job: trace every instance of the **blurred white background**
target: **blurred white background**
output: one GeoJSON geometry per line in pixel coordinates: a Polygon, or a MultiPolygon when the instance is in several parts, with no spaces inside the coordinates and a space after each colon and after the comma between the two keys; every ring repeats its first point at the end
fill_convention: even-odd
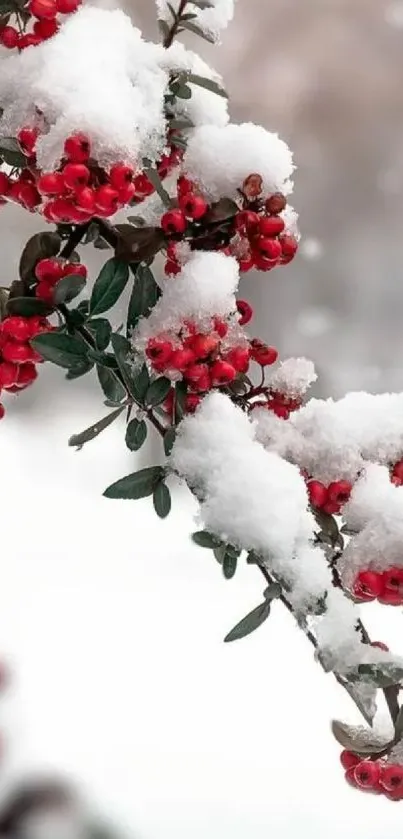
{"type": "MultiPolygon", "coordinates": [[[[195,511],[187,494],[176,494],[172,516],[161,524],[147,502],[114,502],[101,498],[102,490],[116,478],[162,456],[156,440],[137,457],[126,452],[121,427],[115,426],[78,454],[66,447],[67,438],[103,415],[97,385],[89,378],[66,385],[63,373],[46,366],[34,388],[10,402],[0,435],[1,584],[0,591],[0,650],[10,662],[14,683],[0,710],[6,739],[2,789],[29,769],[66,771],[97,806],[131,839],[262,839],[271,833],[278,839],[303,834],[315,839],[343,835],[348,839],[377,839],[401,826],[401,811],[396,804],[352,791],[345,785],[328,722],[332,716],[355,720],[354,706],[313,662],[311,650],[278,605],[266,625],[250,638],[228,647],[221,642],[229,628],[260,600],[263,585],[252,568],[243,568],[231,583],[225,582],[209,552],[194,548],[189,539],[195,511]]],[[[295,204],[301,214],[302,252],[288,269],[243,279],[242,295],[256,305],[254,331],[279,346],[283,354],[304,354],[315,359],[321,374],[320,393],[340,394],[347,389],[401,389],[403,168],[402,143],[403,3],[361,0],[238,0],[237,16],[219,51],[192,41],[226,77],[235,119],[254,119],[280,132],[295,150],[297,166],[295,204]]],[[[18,256],[29,233],[38,230],[38,220],[10,207],[0,213],[2,251],[1,286],[15,278],[18,256]]],[[[396,611],[366,609],[374,636],[399,649],[402,628],[396,611]]],[[[156,33],[152,0],[135,0],[125,5],[150,36],[156,33]]],[[[87,249],[82,258],[94,267],[101,257],[87,249]]]]}

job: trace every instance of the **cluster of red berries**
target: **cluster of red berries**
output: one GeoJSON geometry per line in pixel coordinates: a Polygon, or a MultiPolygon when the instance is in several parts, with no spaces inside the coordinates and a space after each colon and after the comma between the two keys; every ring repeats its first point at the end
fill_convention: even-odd
{"type": "MultiPolygon", "coordinates": [[[[211,330],[207,333],[199,331],[195,323],[187,321],[178,335],[163,335],[151,338],[148,341],[145,352],[155,372],[165,374],[174,379],[183,377],[190,391],[197,393],[205,393],[212,388],[230,385],[238,375],[247,373],[252,360],[264,367],[272,364],[278,359],[278,352],[257,339],[227,345],[224,340],[228,334],[229,324],[221,318],[213,317],[211,324],[211,330]]],[[[240,300],[241,323],[246,323],[249,318],[250,305],[240,300]]]]}
{"type": "Polygon", "coordinates": [[[59,281],[64,277],[73,275],[87,278],[87,270],[86,266],[80,263],[74,263],[56,258],[48,258],[38,261],[35,267],[35,275],[38,282],[35,288],[35,296],[52,306],[53,300],[54,288],[59,281]]]}
{"type": "MultiPolygon", "coordinates": [[[[303,400],[296,398],[292,398],[286,394],[278,391],[270,390],[265,390],[265,394],[267,398],[255,401],[250,406],[250,410],[253,410],[257,408],[264,408],[274,413],[280,418],[285,420],[289,418],[292,412],[298,410],[301,406],[303,400]]],[[[258,339],[252,339],[256,346],[261,343],[258,339]]]]}
{"type": "Polygon", "coordinates": [[[307,482],[307,486],[310,502],[315,508],[329,514],[336,515],[340,514],[342,508],[349,499],[352,491],[352,484],[346,480],[335,481],[330,483],[327,487],[320,481],[310,479],[307,482]]]}
{"type": "MultiPolygon", "coordinates": [[[[280,193],[270,195],[263,202],[256,188],[253,195],[240,191],[243,198],[243,205],[254,209],[240,208],[233,220],[232,238],[229,244],[223,248],[225,252],[236,257],[239,263],[240,270],[244,272],[254,268],[265,271],[270,270],[276,266],[289,263],[294,257],[298,248],[297,240],[285,232],[285,223],[280,214],[286,207],[286,198],[280,193]]],[[[177,181],[177,202],[178,206],[165,212],[161,219],[161,227],[168,236],[177,236],[192,231],[187,228],[195,223],[203,224],[203,220],[210,207],[208,203],[192,181],[182,175],[177,181]]],[[[166,274],[175,274],[180,271],[175,242],[168,244],[166,269],[166,274]]],[[[253,179],[259,179],[261,192],[262,179],[257,175],[251,175],[244,181],[244,186],[253,179]]]]}
{"type": "MultiPolygon", "coordinates": [[[[53,328],[46,318],[36,316],[28,317],[12,315],[0,322],[0,396],[2,390],[13,393],[17,393],[30,385],[37,377],[36,364],[42,361],[42,357],[31,347],[30,340],[41,333],[49,331],[53,328]]],[[[0,419],[4,417],[5,411],[4,406],[0,402],[0,419]]]]}
{"type": "Polygon", "coordinates": [[[83,0],[29,0],[23,8],[18,3],[17,19],[20,27],[10,25],[9,21],[4,25],[0,25],[0,44],[6,48],[22,50],[30,46],[36,46],[56,34],[59,28],[60,22],[58,18],[58,14],[64,15],[74,13],[80,5],[83,0]],[[27,24],[33,20],[33,27],[31,32],[26,32],[27,24]],[[24,25],[24,31],[20,31],[22,21],[24,25]],[[23,19],[18,13],[23,12],[23,19]]]}
{"type": "Polygon", "coordinates": [[[368,759],[362,759],[361,756],[350,751],[344,750],[339,757],[342,765],[345,770],[345,777],[348,783],[354,787],[377,794],[384,794],[388,799],[396,801],[403,800],[403,766],[399,764],[391,763],[382,760],[368,759]]]}
{"type": "Polygon", "coordinates": [[[355,578],[352,590],[355,598],[362,602],[368,602],[376,600],[385,605],[398,606],[403,605],[403,568],[393,567],[381,572],[369,569],[361,570],[355,578]]]}
{"type": "MultiPolygon", "coordinates": [[[[154,192],[155,188],[144,172],[136,173],[132,166],[119,162],[115,163],[107,173],[91,156],[91,145],[88,136],[82,133],[73,134],[66,139],[64,146],[64,156],[58,171],[42,172],[36,168],[35,147],[41,131],[35,127],[24,127],[19,133],[17,138],[22,151],[27,157],[27,168],[23,169],[16,178],[0,172],[0,204],[10,200],[20,204],[27,210],[41,212],[48,222],[78,224],[88,222],[95,216],[110,217],[125,205],[139,203],[154,192]]],[[[173,147],[170,152],[162,157],[157,165],[159,175],[163,180],[179,162],[183,152],[173,147]]]]}

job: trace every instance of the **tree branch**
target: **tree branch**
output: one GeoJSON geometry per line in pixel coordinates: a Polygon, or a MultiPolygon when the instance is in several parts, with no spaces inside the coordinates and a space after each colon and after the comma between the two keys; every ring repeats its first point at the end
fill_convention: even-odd
{"type": "Polygon", "coordinates": [[[181,23],[181,17],[186,7],[188,0],[181,0],[176,15],[176,17],[169,31],[163,41],[163,46],[168,49],[172,44],[175,38],[181,23]]]}

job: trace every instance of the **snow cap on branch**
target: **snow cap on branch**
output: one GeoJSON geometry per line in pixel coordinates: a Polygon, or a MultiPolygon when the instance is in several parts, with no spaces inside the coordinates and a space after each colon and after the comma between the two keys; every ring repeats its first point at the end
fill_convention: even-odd
{"type": "Polygon", "coordinates": [[[169,71],[160,66],[161,46],[143,41],[139,30],[133,27],[128,16],[119,10],[111,11],[85,6],[65,21],[58,34],[41,45],[3,60],[0,78],[0,104],[4,111],[0,126],[0,135],[15,136],[22,125],[35,123],[43,130],[50,130],[38,142],[37,153],[40,168],[51,169],[58,166],[66,137],[76,131],[88,133],[94,156],[102,166],[121,160],[137,165],[145,155],[153,161],[159,157],[166,145],[166,125],[164,113],[164,95],[169,79],[169,71]]]}
{"type": "Polygon", "coordinates": [[[267,383],[272,390],[286,395],[291,398],[300,398],[305,395],[311,384],[315,382],[317,377],[313,363],[309,360],[305,358],[289,358],[279,364],[279,365],[268,378],[267,383]]]}
{"type": "Polygon", "coordinates": [[[292,154],[287,144],[274,133],[252,123],[245,123],[240,125],[232,124],[222,127],[207,125],[195,129],[190,138],[184,160],[184,170],[189,177],[197,182],[207,197],[213,201],[225,196],[236,199],[245,179],[252,173],[259,173],[263,180],[263,193],[268,194],[279,192],[288,195],[292,190],[291,176],[295,168],[292,161],[292,154]]]}
{"type": "MultiPolygon", "coordinates": [[[[192,95],[190,99],[182,99],[177,97],[171,107],[176,117],[186,116],[194,126],[207,125],[225,126],[229,122],[228,107],[228,99],[224,96],[219,95],[201,86],[190,81],[186,83],[191,87],[192,95]]],[[[159,63],[162,69],[175,73],[182,72],[196,75],[214,82],[222,88],[223,84],[222,77],[197,54],[187,49],[180,42],[175,41],[169,49],[161,48],[159,63]]]]}
{"type": "MultiPolygon", "coordinates": [[[[198,16],[191,23],[196,24],[201,30],[205,34],[215,41],[219,41],[221,30],[225,29],[233,18],[235,0],[212,0],[193,2],[188,0],[185,10],[186,14],[192,13],[198,16]]],[[[176,13],[180,6],[181,0],[171,0],[171,4],[167,0],[156,0],[157,9],[159,18],[166,21],[170,24],[174,21],[169,6],[171,6],[176,13]]]]}

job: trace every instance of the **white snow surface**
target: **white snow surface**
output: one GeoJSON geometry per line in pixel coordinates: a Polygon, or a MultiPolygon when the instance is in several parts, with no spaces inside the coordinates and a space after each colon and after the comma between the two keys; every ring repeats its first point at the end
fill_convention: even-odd
{"type": "Polygon", "coordinates": [[[237,198],[239,189],[249,174],[256,173],[260,174],[263,180],[263,190],[266,195],[279,191],[287,195],[292,191],[291,176],[295,168],[292,161],[292,153],[287,145],[278,135],[252,123],[232,124],[223,127],[212,125],[205,125],[195,129],[190,138],[184,160],[184,169],[188,176],[196,181],[209,199],[216,200],[223,196],[237,198]]]}
{"type": "MultiPolygon", "coordinates": [[[[219,40],[221,30],[225,29],[234,16],[234,0],[210,0],[210,6],[202,10],[189,0],[186,6],[185,12],[198,15],[192,22],[198,25],[202,31],[210,35],[215,41],[219,40]]],[[[173,19],[167,0],[156,0],[157,9],[159,18],[171,23],[173,19]]],[[[180,5],[180,0],[172,0],[171,5],[176,13],[180,5]]]]}
{"type": "Polygon", "coordinates": [[[313,364],[309,359],[302,358],[290,358],[285,360],[278,365],[267,379],[267,384],[275,391],[286,395],[291,398],[298,398],[303,396],[309,388],[317,379],[317,375],[313,364]]]}

